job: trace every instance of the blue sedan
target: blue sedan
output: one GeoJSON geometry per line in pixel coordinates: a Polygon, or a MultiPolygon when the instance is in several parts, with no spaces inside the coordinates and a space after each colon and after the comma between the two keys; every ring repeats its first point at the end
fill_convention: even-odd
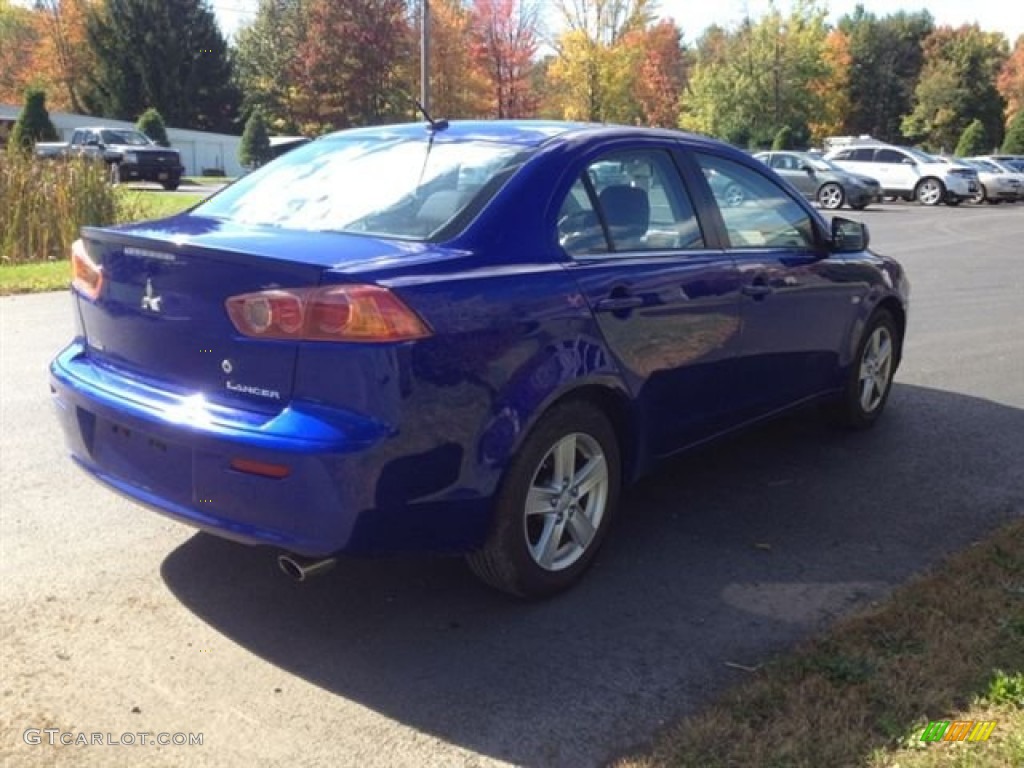
{"type": "Polygon", "coordinates": [[[610,530],[622,486],[678,452],[802,405],[823,400],[838,419],[854,427],[872,426],[884,409],[903,346],[909,287],[898,263],[870,251],[864,225],[837,217],[828,222],[762,163],[723,143],[679,132],[598,125],[525,121],[411,124],[344,131],[318,139],[261,168],[186,213],[158,221],[84,230],[72,250],[75,337],[51,364],[51,387],[72,457],[87,472],[126,496],[181,521],[243,543],[275,546],[282,569],[300,580],[329,567],[340,554],[427,551],[464,554],[479,577],[505,592],[536,598],[567,588],[587,569],[610,530]],[[743,189],[742,201],[719,199],[733,185],[743,189]]]}

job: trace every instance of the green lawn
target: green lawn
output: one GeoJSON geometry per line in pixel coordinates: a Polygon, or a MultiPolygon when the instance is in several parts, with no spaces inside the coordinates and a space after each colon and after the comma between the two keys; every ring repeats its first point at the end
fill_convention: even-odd
{"type": "MultiPolygon", "coordinates": [[[[28,293],[61,290],[67,287],[70,279],[70,267],[66,260],[0,266],[0,296],[21,293],[28,293]]],[[[122,221],[132,221],[161,218],[177,213],[198,203],[204,199],[202,195],[149,190],[122,189],[117,191],[121,197],[122,221]]]]}

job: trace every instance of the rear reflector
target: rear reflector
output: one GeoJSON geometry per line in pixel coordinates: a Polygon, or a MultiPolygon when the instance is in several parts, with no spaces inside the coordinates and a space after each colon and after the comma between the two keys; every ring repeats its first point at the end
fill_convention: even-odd
{"type": "Polygon", "coordinates": [[[78,239],[72,244],[71,251],[72,281],[72,288],[93,301],[99,296],[103,283],[102,268],[95,263],[88,254],[83,241],[78,239]]]}
{"type": "Polygon", "coordinates": [[[389,289],[373,285],[337,285],[333,286],[269,290],[230,297],[224,302],[227,312],[236,329],[245,336],[272,339],[326,341],[373,342],[406,341],[430,336],[430,331],[420,318],[389,289]]]}
{"type": "Polygon", "coordinates": [[[276,479],[282,479],[290,475],[291,470],[288,466],[244,459],[235,458],[230,461],[230,468],[240,472],[276,479]]]}

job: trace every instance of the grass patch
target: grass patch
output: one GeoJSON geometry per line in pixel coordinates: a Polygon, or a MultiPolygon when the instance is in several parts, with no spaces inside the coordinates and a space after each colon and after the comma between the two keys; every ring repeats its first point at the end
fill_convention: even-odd
{"type": "Polygon", "coordinates": [[[619,760],[616,768],[693,767],[844,768],[954,768],[1005,768],[1024,765],[1024,523],[1013,522],[991,538],[955,556],[933,572],[895,591],[881,606],[837,622],[828,632],[803,644],[792,653],[767,663],[750,681],[728,691],[704,711],[665,731],[649,752],[619,760]],[[928,722],[933,721],[998,721],[988,741],[981,743],[920,741],[928,722]]]}
{"type": "Polygon", "coordinates": [[[118,210],[118,223],[167,217],[176,214],[201,202],[206,197],[198,194],[128,189],[117,189],[120,209],[118,210]]]}
{"type": "Polygon", "coordinates": [[[196,176],[194,177],[184,177],[180,180],[183,184],[206,185],[222,185],[229,184],[235,181],[237,177],[196,176]]]}
{"type": "Polygon", "coordinates": [[[23,293],[32,293],[66,289],[70,282],[70,264],[66,261],[37,262],[0,266],[0,296],[23,293]]]}

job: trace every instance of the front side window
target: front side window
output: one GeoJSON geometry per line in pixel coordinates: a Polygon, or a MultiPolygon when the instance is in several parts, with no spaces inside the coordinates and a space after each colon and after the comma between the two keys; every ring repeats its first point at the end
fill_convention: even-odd
{"type": "Polygon", "coordinates": [[[812,249],[815,244],[814,230],[810,214],[772,180],[744,165],[713,155],[699,153],[695,155],[708,181],[722,216],[730,243],[733,248],[791,248],[812,249]]]}
{"type": "Polygon", "coordinates": [[[470,206],[481,206],[525,159],[532,150],[488,141],[431,139],[425,130],[422,136],[370,135],[340,135],[323,138],[294,150],[245,177],[194,210],[193,214],[295,230],[346,232],[424,241],[440,231],[470,206]]]}
{"type": "Polygon", "coordinates": [[[910,159],[904,153],[891,149],[881,149],[876,152],[875,161],[880,163],[897,164],[901,164],[910,159]]]}
{"type": "Polygon", "coordinates": [[[611,153],[590,164],[585,173],[574,185],[561,207],[559,215],[559,241],[568,253],[576,256],[614,252],[662,251],[700,249],[704,247],[704,239],[691,203],[671,157],[661,149],[611,153]]]}

